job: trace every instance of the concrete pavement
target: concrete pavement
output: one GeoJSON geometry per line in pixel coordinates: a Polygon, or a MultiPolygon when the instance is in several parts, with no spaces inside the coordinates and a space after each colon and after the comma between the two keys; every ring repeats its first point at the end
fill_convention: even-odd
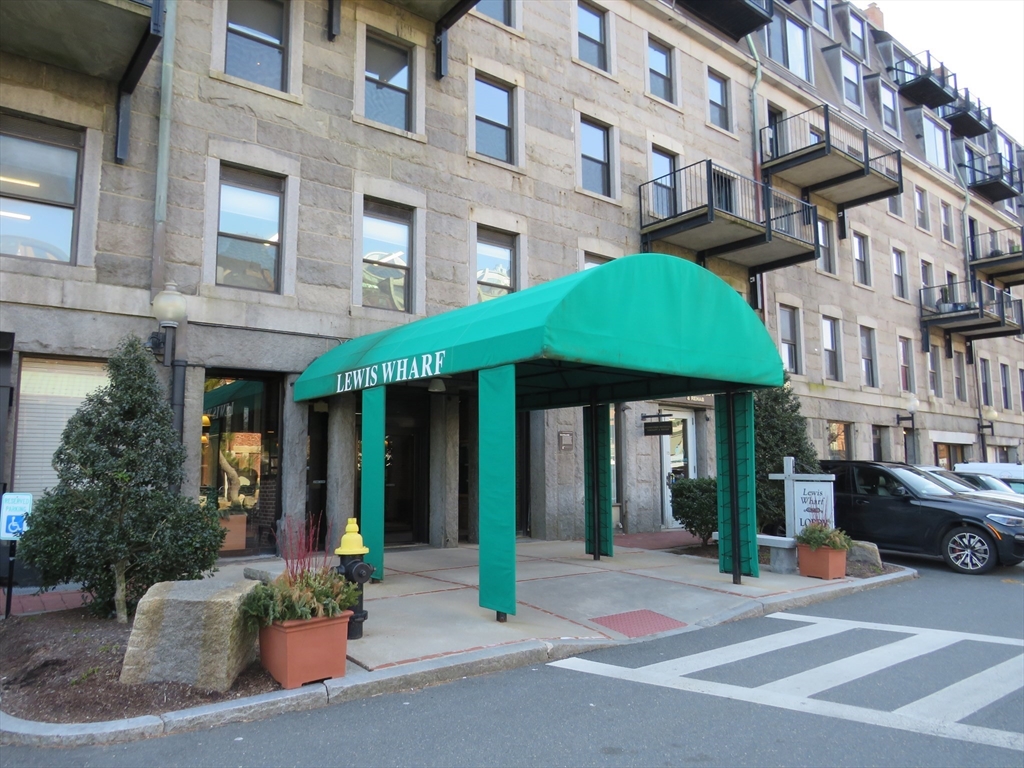
{"type": "MultiPolygon", "coordinates": [[[[616,537],[615,556],[594,561],[580,541],[536,541],[522,538],[517,544],[517,613],[502,624],[478,604],[478,548],[472,544],[449,549],[401,548],[385,552],[385,581],[366,586],[366,608],[369,613],[362,639],[349,642],[347,676],[299,688],[166,714],[105,723],[77,724],[31,723],[0,713],[1,743],[67,745],[114,742],[243,720],[427,685],[527,664],[544,663],[610,645],[627,643],[792,608],[917,576],[913,569],[866,579],[847,578],[830,582],[762,570],[759,578],[744,577],[742,585],[734,585],[730,575],[719,573],[717,560],[663,551],[693,540],[684,531],[616,537]]],[[[226,581],[244,578],[246,568],[275,575],[285,568],[279,557],[223,562],[213,578],[226,581]]]]}

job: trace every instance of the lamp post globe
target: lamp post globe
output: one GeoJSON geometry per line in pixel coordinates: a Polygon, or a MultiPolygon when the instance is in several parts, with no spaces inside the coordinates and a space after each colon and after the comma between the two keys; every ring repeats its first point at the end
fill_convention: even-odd
{"type": "Polygon", "coordinates": [[[186,319],[187,307],[185,297],[178,291],[175,282],[168,282],[163,290],[158,293],[152,300],[152,314],[158,321],[161,327],[176,327],[186,319]]]}

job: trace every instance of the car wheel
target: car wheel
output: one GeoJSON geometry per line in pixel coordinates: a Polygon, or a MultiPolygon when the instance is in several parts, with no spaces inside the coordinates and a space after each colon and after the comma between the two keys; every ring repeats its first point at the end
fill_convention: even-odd
{"type": "Polygon", "coordinates": [[[943,539],[942,554],[946,562],[952,569],[961,573],[974,574],[982,574],[992,569],[997,564],[997,556],[993,539],[990,535],[979,529],[968,527],[960,527],[950,531],[943,539]]]}

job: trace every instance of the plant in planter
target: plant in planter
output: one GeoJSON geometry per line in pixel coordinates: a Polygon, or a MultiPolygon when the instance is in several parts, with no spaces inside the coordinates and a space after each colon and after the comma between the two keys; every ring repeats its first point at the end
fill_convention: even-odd
{"type": "Polygon", "coordinates": [[[283,527],[282,554],[286,562],[286,571],[273,581],[258,584],[244,599],[240,609],[251,627],[259,627],[260,662],[285,689],[296,688],[308,682],[344,676],[346,668],[348,622],[359,595],[358,585],[347,581],[329,565],[329,554],[315,551],[318,535],[317,525],[286,522],[283,527]]]}
{"type": "Polygon", "coordinates": [[[801,575],[829,580],[845,576],[846,568],[846,552],[852,547],[852,539],[841,529],[833,528],[825,520],[811,520],[795,538],[798,546],[798,566],[801,575]]]}

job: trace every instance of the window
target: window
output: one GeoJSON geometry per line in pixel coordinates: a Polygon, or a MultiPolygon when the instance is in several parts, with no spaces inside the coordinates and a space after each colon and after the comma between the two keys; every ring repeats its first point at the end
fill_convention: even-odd
{"type": "Polygon", "coordinates": [[[366,41],[365,86],[365,117],[407,132],[412,130],[411,102],[410,55],[409,50],[368,35],[366,41]]]}
{"type": "Polygon", "coordinates": [[[712,124],[726,130],[730,130],[730,119],[728,101],[728,80],[714,72],[708,71],[708,78],[709,119],[712,124]]]}
{"type": "Polygon", "coordinates": [[[946,130],[931,118],[925,117],[923,126],[926,158],[929,163],[945,171],[949,172],[948,144],[946,130]]]}
{"type": "Polygon", "coordinates": [[[905,392],[911,392],[915,391],[914,380],[913,357],[912,341],[909,338],[899,337],[898,342],[899,365],[900,381],[901,390],[905,392]]]}
{"type": "Polygon", "coordinates": [[[903,214],[902,198],[902,194],[898,193],[888,197],[888,209],[890,213],[898,217],[902,218],[903,214]]]}
{"type": "Polygon", "coordinates": [[[839,319],[823,316],[822,321],[823,371],[825,379],[836,381],[841,381],[840,356],[840,344],[839,319]]]}
{"type": "Polygon", "coordinates": [[[875,332],[873,328],[861,326],[860,331],[863,385],[869,387],[878,387],[878,380],[875,361],[875,332]]]}
{"type": "Polygon", "coordinates": [[[807,29],[788,17],[776,15],[767,28],[767,49],[769,58],[781,64],[798,76],[805,80],[809,80],[807,29]]]}
{"type": "Polygon", "coordinates": [[[601,70],[608,71],[607,55],[605,14],[597,9],[579,2],[577,19],[578,27],[578,43],[579,59],[601,70]]]}
{"type": "Polygon", "coordinates": [[[884,461],[883,446],[883,432],[887,430],[877,425],[871,425],[872,451],[872,459],[875,461],[884,461]]]}
{"type": "Polygon", "coordinates": [[[1019,389],[1019,402],[1020,402],[1022,411],[1024,411],[1024,369],[1018,369],[1019,389]]]}
{"type": "Polygon", "coordinates": [[[956,242],[954,233],[952,208],[947,202],[940,202],[941,228],[941,233],[943,240],[952,243],[956,242]]]}
{"type": "Polygon", "coordinates": [[[1000,374],[1002,397],[1002,409],[1008,411],[1012,410],[1012,395],[1010,381],[1010,367],[1006,364],[1000,364],[1000,374]]]}
{"type": "Polygon", "coordinates": [[[610,262],[613,260],[609,257],[589,252],[584,252],[584,270],[593,268],[610,262]]]}
{"type": "Polygon", "coordinates": [[[607,197],[611,197],[611,186],[609,140],[609,129],[581,118],[580,127],[581,159],[582,173],[582,185],[584,189],[607,197]]]}
{"type": "Polygon", "coordinates": [[[921,277],[922,287],[931,287],[933,284],[933,265],[929,262],[922,259],[921,266],[921,277]]]}
{"type": "Polygon", "coordinates": [[[282,241],[283,179],[230,167],[222,166],[220,180],[220,198],[217,240],[216,267],[216,284],[259,291],[278,292],[281,288],[280,252],[282,241]]]}
{"type": "Polygon", "coordinates": [[[903,251],[893,248],[893,265],[894,295],[903,299],[908,299],[908,284],[906,270],[906,256],[903,251]]]}
{"type": "Polygon", "coordinates": [[[511,89],[477,78],[475,82],[475,90],[476,136],[476,153],[509,163],[514,163],[514,145],[511,118],[512,112],[511,89]]]}
{"type": "Polygon", "coordinates": [[[362,302],[363,306],[400,311],[409,311],[410,285],[410,258],[412,238],[412,211],[386,203],[365,199],[363,205],[362,234],[362,302]]]}
{"type": "Polygon", "coordinates": [[[829,442],[828,449],[829,459],[836,460],[847,460],[851,458],[850,449],[850,423],[828,421],[827,425],[828,427],[828,438],[829,442]]]}
{"type": "Polygon", "coordinates": [[[224,73],[276,90],[285,90],[286,60],[285,28],[286,24],[285,4],[279,0],[229,0],[227,10],[227,34],[224,67],[224,73]]]}
{"type": "Polygon", "coordinates": [[[800,373],[799,326],[799,309],[780,304],[779,313],[779,328],[781,348],[781,354],[785,371],[792,373],[800,373]]]}
{"type": "Polygon", "coordinates": [[[965,385],[966,377],[965,354],[960,351],[955,351],[953,358],[954,390],[954,396],[957,401],[966,402],[967,399],[965,385]]]}
{"type": "Polygon", "coordinates": [[[506,26],[512,26],[512,0],[478,0],[475,9],[480,13],[506,26]]]}
{"type": "Polygon", "coordinates": [[[929,371],[929,390],[930,394],[936,397],[941,397],[943,393],[941,370],[941,345],[930,344],[928,359],[929,371]]]}
{"type": "Polygon", "coordinates": [[[918,187],[915,187],[914,194],[916,221],[917,226],[922,229],[929,230],[930,226],[927,195],[926,191],[918,187]]]}
{"type": "Polygon", "coordinates": [[[853,250],[854,264],[854,273],[855,281],[859,284],[867,286],[871,286],[870,253],[870,249],[868,237],[854,232],[852,246],[853,250]]]}
{"type": "Polygon", "coordinates": [[[652,147],[652,166],[653,182],[651,191],[653,195],[652,202],[655,214],[660,219],[671,218],[677,214],[677,203],[675,171],[676,161],[675,155],[657,147],[652,147]]]}
{"type": "Polygon", "coordinates": [[[848,56],[842,55],[842,62],[843,88],[845,101],[859,110],[862,106],[860,65],[848,56]]]}
{"type": "Polygon", "coordinates": [[[882,110],[882,119],[884,127],[895,134],[899,135],[899,124],[898,97],[896,91],[882,82],[881,87],[880,95],[882,110]]]}
{"type": "Polygon", "coordinates": [[[830,19],[828,5],[829,0],[812,0],[811,5],[811,13],[813,22],[826,31],[830,31],[830,19]]]}
{"type": "Polygon", "coordinates": [[[819,269],[831,274],[836,274],[837,271],[832,239],[832,222],[826,219],[818,218],[819,262],[819,269]]]}
{"type": "Polygon", "coordinates": [[[516,235],[480,227],[477,230],[476,263],[477,301],[481,302],[509,294],[516,289],[514,277],[515,273],[516,235]]]}
{"type": "Polygon", "coordinates": [[[982,399],[982,404],[990,406],[992,403],[991,376],[989,359],[980,358],[981,395],[982,399]]]}
{"type": "Polygon", "coordinates": [[[0,119],[0,232],[0,254],[67,263],[73,262],[79,212],[79,178],[82,161],[83,133],[3,115],[0,119]]]}
{"type": "Polygon", "coordinates": [[[850,48],[853,53],[863,61],[866,57],[866,28],[864,20],[852,14],[850,16],[850,48]]]}
{"type": "Polygon", "coordinates": [[[648,48],[649,85],[650,93],[666,101],[674,103],[674,94],[672,64],[672,54],[671,49],[652,39],[648,40],[648,48]]]}

